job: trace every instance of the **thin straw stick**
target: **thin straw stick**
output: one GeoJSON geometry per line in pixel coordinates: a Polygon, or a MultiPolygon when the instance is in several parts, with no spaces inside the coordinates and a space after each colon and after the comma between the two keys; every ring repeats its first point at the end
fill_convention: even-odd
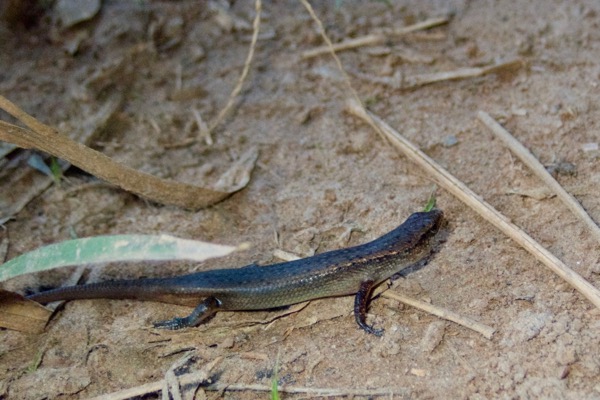
{"type": "Polygon", "coordinates": [[[204,136],[209,136],[214,130],[224,119],[232,108],[235,100],[241,91],[244,82],[248,74],[249,70],[254,54],[260,28],[260,22],[262,6],[262,0],[255,0],[255,18],[253,24],[253,33],[246,60],[241,74],[235,87],[230,95],[227,103],[219,113],[215,119],[211,124],[207,132],[200,132],[204,136]]]}
{"type": "MultiPolygon", "coordinates": [[[[379,396],[384,396],[391,398],[395,394],[404,397],[410,393],[409,389],[402,387],[367,388],[363,389],[347,388],[327,388],[311,387],[289,386],[278,386],[277,390],[281,393],[288,393],[305,394],[311,397],[324,397],[337,396],[341,397],[358,396],[364,396],[368,397],[379,396]]],[[[90,400],[122,400],[157,392],[162,389],[162,380],[127,389],[99,396],[89,399],[90,400]]],[[[206,390],[223,392],[224,391],[246,391],[271,392],[273,388],[269,385],[253,384],[241,384],[216,383],[202,388],[206,390]]],[[[180,377],[180,386],[197,385],[207,379],[203,375],[199,379],[194,372],[180,377]]]]}
{"type": "Polygon", "coordinates": [[[600,242],[600,228],[587,213],[576,199],[563,188],[551,175],[527,148],[526,148],[496,121],[488,114],[482,111],[478,111],[478,119],[498,137],[503,141],[506,146],[542,180],[543,180],[573,213],[583,221],[598,241],[600,242]]]}
{"type": "MultiPolygon", "coordinates": [[[[384,42],[391,37],[398,37],[420,30],[430,29],[431,28],[448,23],[448,18],[441,17],[439,18],[433,18],[411,25],[401,28],[386,31],[381,33],[377,33],[346,40],[332,45],[334,52],[365,46],[376,45],[384,42]]],[[[331,48],[328,43],[326,45],[308,50],[302,53],[302,59],[306,59],[329,53],[331,48]]]]}
{"type": "Polygon", "coordinates": [[[522,230],[511,222],[503,215],[473,192],[464,184],[440,166],[377,116],[367,111],[361,106],[351,101],[348,111],[367,122],[377,131],[388,138],[390,142],[410,159],[424,169],[436,182],[474,210],[482,217],[495,226],[520,245],[551,270],[571,285],[597,307],[600,308],[600,292],[581,276],[571,269],[522,230]]]}
{"type": "Polygon", "coordinates": [[[395,300],[426,312],[468,328],[481,334],[487,339],[491,339],[496,329],[478,322],[470,318],[463,316],[452,311],[441,308],[409,297],[392,290],[389,290],[382,293],[381,296],[387,298],[395,300]]]}

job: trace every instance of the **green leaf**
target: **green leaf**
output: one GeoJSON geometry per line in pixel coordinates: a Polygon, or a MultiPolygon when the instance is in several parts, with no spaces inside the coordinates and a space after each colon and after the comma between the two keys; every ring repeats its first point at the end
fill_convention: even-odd
{"type": "Polygon", "coordinates": [[[63,171],[56,157],[51,157],[50,168],[52,174],[53,180],[54,178],[55,183],[59,183],[61,180],[63,176],[63,171]]]}
{"type": "Polygon", "coordinates": [[[70,240],[39,248],[8,261],[0,266],[0,282],[27,273],[32,273],[62,267],[93,263],[158,260],[185,260],[200,261],[211,258],[225,256],[236,250],[236,247],[220,245],[174,237],[169,235],[110,235],[70,240]]]}
{"type": "Polygon", "coordinates": [[[426,205],[425,204],[424,211],[427,212],[428,212],[435,208],[436,204],[435,187],[431,194],[426,205]]]}
{"type": "Polygon", "coordinates": [[[271,400],[280,400],[280,397],[278,391],[278,381],[279,359],[279,354],[278,354],[271,381],[271,400]]]}

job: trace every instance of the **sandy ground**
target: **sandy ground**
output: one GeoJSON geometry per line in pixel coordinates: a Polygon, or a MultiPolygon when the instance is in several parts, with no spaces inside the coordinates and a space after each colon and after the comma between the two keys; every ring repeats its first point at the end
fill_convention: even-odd
{"type": "MultiPolygon", "coordinates": [[[[50,9],[33,16],[27,29],[4,22],[0,27],[0,92],[32,114],[79,140],[104,105],[118,97],[118,107],[90,145],[130,166],[164,177],[199,184],[212,182],[252,145],[260,150],[258,162],[248,187],[215,206],[195,212],[152,203],[120,190],[90,183],[94,178],[73,168],[65,181],[46,190],[3,226],[0,237],[9,243],[7,258],[71,237],[123,233],[164,233],[228,244],[253,243],[251,250],[199,265],[130,264],[109,265],[102,278],[162,276],[212,268],[274,262],[273,251],[278,248],[304,255],[365,242],[387,232],[423,206],[435,186],[429,177],[379,137],[372,129],[343,111],[350,93],[330,56],[301,60],[301,52],[323,44],[316,28],[300,2],[266,2],[256,54],[237,109],[213,135],[213,145],[199,139],[193,109],[210,121],[225,103],[243,67],[252,31],[254,2],[238,1],[228,9],[218,2],[105,2],[95,19],[62,30],[50,9]],[[101,74],[125,56],[125,67],[103,80],[101,74]]],[[[372,301],[369,319],[387,331],[381,339],[364,333],[355,326],[351,297],[314,301],[301,311],[272,321],[274,312],[221,313],[201,328],[172,332],[152,330],[150,322],[188,313],[188,308],[149,302],[95,300],[69,302],[54,316],[43,335],[27,335],[11,331],[0,331],[0,397],[19,399],[82,399],[158,381],[188,352],[194,355],[177,373],[200,370],[215,360],[210,379],[222,385],[269,385],[277,363],[279,382],[287,387],[393,390],[396,398],[600,398],[600,313],[596,308],[522,249],[442,189],[437,191],[437,202],[449,221],[449,239],[428,266],[394,283],[395,290],[477,320],[497,330],[491,341],[466,328],[383,298],[372,301]]],[[[600,152],[593,147],[600,142],[598,101],[600,69],[600,2],[531,0],[527,1],[352,1],[319,3],[315,8],[333,41],[369,34],[380,28],[399,27],[434,17],[451,17],[447,25],[339,54],[361,99],[376,113],[596,286],[600,286],[600,246],[558,199],[544,195],[543,184],[476,120],[477,110],[485,110],[500,121],[547,166],[570,163],[556,172],[557,180],[576,197],[596,221],[600,221],[600,152]],[[407,89],[382,83],[400,72],[404,76],[483,66],[519,58],[525,65],[516,71],[407,89]]],[[[5,285],[12,290],[54,286],[68,278],[70,270],[23,277],[5,285]]],[[[184,389],[184,398],[265,398],[266,394],[252,390],[212,392],[194,388],[184,389]]],[[[284,394],[285,398],[304,398],[308,395],[284,394]]],[[[160,398],[156,392],[143,398],[160,398]]]]}

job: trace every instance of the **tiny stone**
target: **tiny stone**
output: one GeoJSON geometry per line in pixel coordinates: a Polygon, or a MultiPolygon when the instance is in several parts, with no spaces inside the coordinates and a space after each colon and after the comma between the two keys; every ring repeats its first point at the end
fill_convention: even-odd
{"type": "Polygon", "coordinates": [[[446,324],[442,321],[435,321],[430,324],[427,329],[421,341],[421,349],[423,352],[430,353],[436,349],[439,345],[443,339],[446,324]]]}
{"type": "Polygon", "coordinates": [[[196,45],[191,48],[190,53],[191,61],[196,62],[200,61],[205,58],[206,54],[206,53],[203,47],[199,45],[196,45]]]}
{"type": "Polygon", "coordinates": [[[291,371],[294,373],[300,373],[304,371],[305,370],[305,366],[304,363],[298,362],[294,362],[293,364],[292,362],[291,371]]]}
{"type": "Polygon", "coordinates": [[[576,352],[572,346],[559,346],[556,352],[557,361],[564,365],[568,365],[572,364],[576,362],[578,358],[576,352]]]}
{"type": "Polygon", "coordinates": [[[458,143],[458,139],[454,135],[450,135],[445,137],[442,143],[444,147],[450,147],[455,145],[458,143]]]}
{"type": "Polygon", "coordinates": [[[397,342],[392,342],[387,346],[382,354],[384,357],[391,356],[395,356],[399,354],[401,350],[401,345],[397,342]]]}
{"type": "Polygon", "coordinates": [[[99,11],[101,7],[101,3],[100,0],[58,0],[54,7],[54,11],[60,21],[63,28],[68,28],[86,20],[93,18],[99,11]]]}
{"type": "Polygon", "coordinates": [[[599,147],[598,143],[586,143],[582,145],[582,150],[585,152],[589,152],[596,151],[600,148],[599,147]]]}
{"type": "Polygon", "coordinates": [[[233,348],[234,344],[234,339],[231,337],[229,337],[224,339],[220,346],[223,348],[229,348],[227,349],[233,348]]]}
{"type": "Polygon", "coordinates": [[[511,112],[514,116],[526,116],[527,114],[527,110],[522,108],[513,108],[512,107],[511,112]]]}
{"type": "Polygon", "coordinates": [[[560,161],[561,162],[554,163],[546,167],[546,169],[549,173],[555,177],[558,175],[571,176],[577,176],[577,167],[573,164],[568,162],[560,161]]]}

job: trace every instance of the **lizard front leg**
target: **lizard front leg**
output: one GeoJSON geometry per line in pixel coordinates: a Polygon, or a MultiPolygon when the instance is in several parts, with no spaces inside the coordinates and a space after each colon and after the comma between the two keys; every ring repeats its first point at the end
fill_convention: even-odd
{"type": "Polygon", "coordinates": [[[200,303],[188,317],[178,317],[170,320],[160,321],[153,324],[155,328],[175,330],[190,327],[195,327],[201,324],[206,320],[217,312],[220,307],[220,303],[218,299],[212,296],[210,296],[200,303]]]}

